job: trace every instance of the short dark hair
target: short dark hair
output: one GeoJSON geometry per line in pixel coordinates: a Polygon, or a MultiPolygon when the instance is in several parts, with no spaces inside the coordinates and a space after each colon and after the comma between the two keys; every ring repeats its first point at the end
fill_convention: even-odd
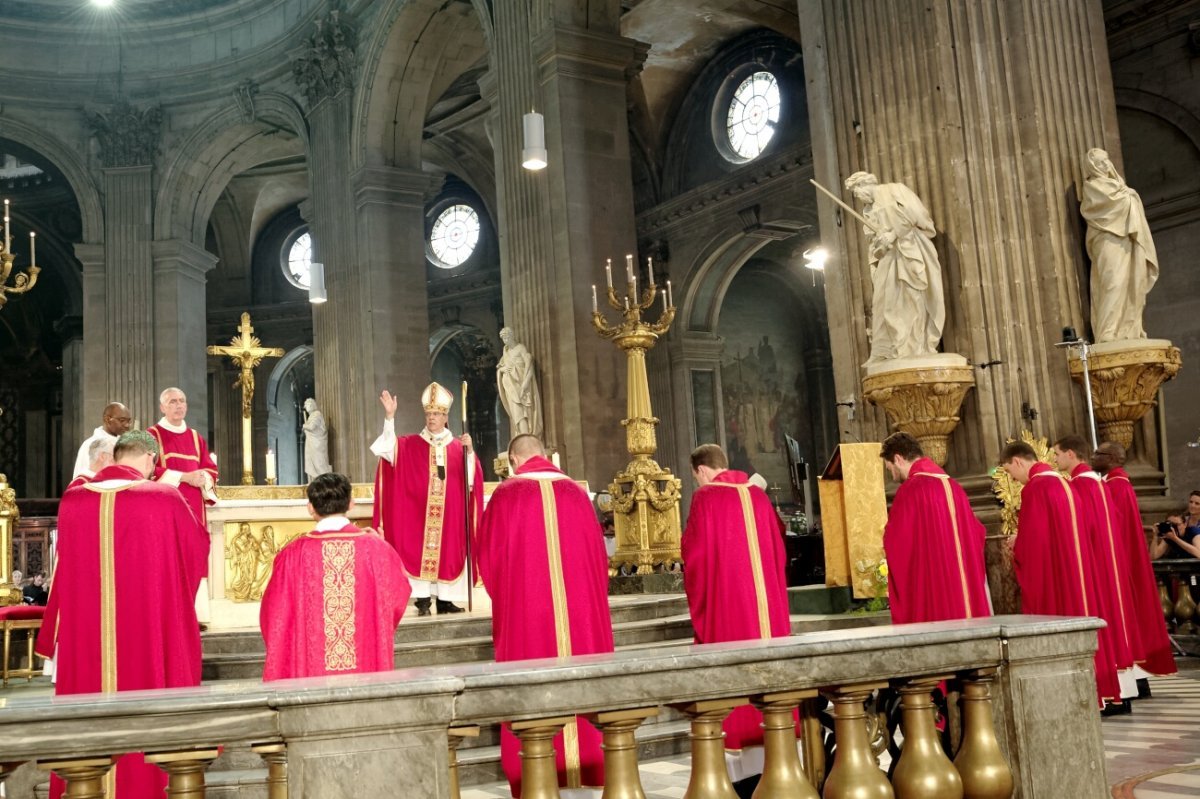
{"type": "Polygon", "coordinates": [[[1082,436],[1075,434],[1071,434],[1058,439],[1053,445],[1061,451],[1068,451],[1073,452],[1079,460],[1087,461],[1090,455],[1088,444],[1082,436]]]}
{"type": "Polygon", "coordinates": [[[537,436],[527,433],[517,435],[511,439],[507,450],[510,458],[515,455],[521,457],[545,456],[545,452],[543,444],[537,436]]]}
{"type": "Polygon", "coordinates": [[[720,446],[714,443],[708,443],[699,446],[693,450],[690,456],[691,467],[693,471],[697,471],[700,466],[707,466],[714,469],[729,469],[728,456],[720,446]]]}
{"type": "Polygon", "coordinates": [[[1036,462],[1039,458],[1033,448],[1027,443],[1023,441],[1014,441],[1007,444],[1001,452],[998,462],[1002,465],[1006,464],[1017,458],[1020,458],[1036,462]]]}
{"type": "Polygon", "coordinates": [[[880,457],[887,462],[892,462],[895,457],[899,456],[911,462],[925,456],[918,440],[908,433],[902,431],[894,433],[886,438],[881,445],[880,457]]]}
{"type": "Polygon", "coordinates": [[[307,497],[317,514],[322,517],[345,513],[349,510],[352,496],[352,490],[349,478],[343,474],[331,472],[319,475],[308,484],[306,491],[307,497]]]}
{"type": "Polygon", "coordinates": [[[113,451],[114,461],[118,461],[127,456],[133,456],[145,454],[158,454],[158,446],[154,436],[142,430],[130,430],[120,435],[115,443],[113,451]]]}

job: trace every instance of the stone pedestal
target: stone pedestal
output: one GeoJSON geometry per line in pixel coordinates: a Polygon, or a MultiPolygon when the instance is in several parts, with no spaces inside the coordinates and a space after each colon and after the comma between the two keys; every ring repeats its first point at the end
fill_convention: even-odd
{"type": "MultiPolygon", "coordinates": [[[[1175,376],[1182,366],[1181,351],[1166,339],[1136,339],[1101,343],[1089,347],[1088,365],[1091,392],[1099,439],[1115,441],[1127,449],[1132,446],[1134,425],[1156,404],[1156,394],[1161,385],[1175,376]]],[[[1076,382],[1083,386],[1083,363],[1079,349],[1072,349],[1069,359],[1070,374],[1076,382]]]]}
{"type": "Polygon", "coordinates": [[[926,454],[938,464],[945,466],[949,437],[960,420],[958,413],[967,392],[975,385],[974,368],[960,355],[947,353],[915,358],[895,359],[868,367],[863,383],[863,394],[868,401],[885,409],[893,428],[910,434],[917,438],[926,454]]]}

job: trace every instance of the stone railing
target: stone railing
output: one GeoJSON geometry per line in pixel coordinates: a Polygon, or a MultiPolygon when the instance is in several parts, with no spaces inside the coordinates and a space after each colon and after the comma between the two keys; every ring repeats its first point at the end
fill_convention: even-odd
{"type": "Polygon", "coordinates": [[[357,799],[363,795],[449,798],[457,795],[455,752],[458,741],[490,723],[509,722],[523,743],[524,799],[557,798],[551,740],[573,714],[588,714],[605,736],[606,797],[640,798],[634,728],[667,706],[690,718],[692,752],[689,797],[727,799],[733,795],[723,761],[720,723],[733,707],[751,702],[765,711],[765,782],[772,796],[824,797],[1018,797],[1041,799],[1107,795],[1092,665],[1098,620],[1014,616],[968,621],[814,633],[762,642],[654,649],[554,660],[469,665],[272,683],[228,682],[188,689],[46,699],[11,699],[0,711],[0,778],[31,759],[67,779],[72,796],[97,796],[114,755],[140,750],[169,773],[175,796],[204,797],[204,773],[221,746],[254,748],[268,763],[268,796],[357,799]],[[870,746],[864,702],[874,690],[890,686],[900,693],[904,743],[890,779],[878,767],[870,746]],[[954,763],[950,763],[934,729],[930,691],[942,681],[960,697],[954,763]],[[828,770],[817,709],[830,700],[837,746],[828,770]],[[804,705],[803,757],[798,756],[791,716],[797,705],[804,705]]]}

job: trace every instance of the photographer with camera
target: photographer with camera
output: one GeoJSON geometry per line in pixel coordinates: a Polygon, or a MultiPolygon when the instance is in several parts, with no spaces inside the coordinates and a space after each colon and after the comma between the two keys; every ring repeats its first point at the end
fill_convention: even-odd
{"type": "MultiPolygon", "coordinates": [[[[1196,526],[1185,526],[1183,514],[1170,514],[1166,520],[1156,525],[1156,536],[1151,545],[1151,559],[1193,557],[1200,558],[1200,543],[1195,539],[1200,529],[1196,526]]],[[[1189,507],[1193,500],[1200,501],[1200,495],[1193,494],[1189,501],[1189,507]]]]}

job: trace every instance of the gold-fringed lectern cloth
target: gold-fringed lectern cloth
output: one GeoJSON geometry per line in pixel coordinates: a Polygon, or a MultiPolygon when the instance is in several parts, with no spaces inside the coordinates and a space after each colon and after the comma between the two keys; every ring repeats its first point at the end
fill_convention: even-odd
{"type": "Polygon", "coordinates": [[[879,454],[881,445],[877,443],[842,443],[836,448],[818,483],[820,500],[827,586],[852,586],[854,598],[871,598],[875,595],[873,574],[876,567],[884,557],[882,539],[887,519],[887,509],[884,484],[884,466],[879,454]]]}

